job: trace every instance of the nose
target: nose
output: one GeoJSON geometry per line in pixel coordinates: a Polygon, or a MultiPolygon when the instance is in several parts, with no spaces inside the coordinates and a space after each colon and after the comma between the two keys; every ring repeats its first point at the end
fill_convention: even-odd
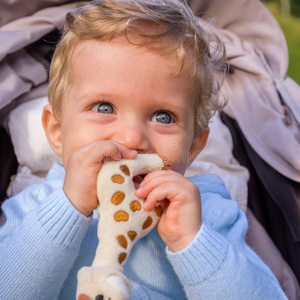
{"type": "Polygon", "coordinates": [[[131,149],[141,152],[147,152],[150,148],[151,143],[150,142],[150,138],[148,134],[147,135],[147,130],[143,126],[136,123],[131,124],[127,123],[121,129],[118,133],[118,137],[116,139],[117,141],[131,149]]]}

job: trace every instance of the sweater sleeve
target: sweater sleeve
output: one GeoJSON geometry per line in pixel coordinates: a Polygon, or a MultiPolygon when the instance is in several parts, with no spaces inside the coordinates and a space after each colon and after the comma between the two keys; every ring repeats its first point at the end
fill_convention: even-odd
{"type": "Polygon", "coordinates": [[[245,236],[247,229],[247,222],[246,217],[240,209],[235,201],[231,200],[229,195],[219,177],[214,175],[206,175],[191,179],[199,188],[201,193],[202,203],[203,222],[200,230],[192,243],[186,248],[179,252],[173,253],[167,248],[167,255],[186,292],[188,299],[270,299],[274,300],[279,299],[287,299],[278,282],[271,271],[245,242],[245,236]]]}
{"type": "Polygon", "coordinates": [[[49,187],[45,184],[40,184],[34,187],[31,187],[15,197],[5,201],[2,208],[5,214],[6,220],[5,224],[0,228],[0,258],[1,262],[0,267],[0,291],[1,299],[22,299],[26,300],[39,299],[57,299],[62,286],[79,252],[81,242],[90,223],[90,219],[80,214],[70,203],[61,188],[57,188],[53,192],[49,192],[49,187]]]}

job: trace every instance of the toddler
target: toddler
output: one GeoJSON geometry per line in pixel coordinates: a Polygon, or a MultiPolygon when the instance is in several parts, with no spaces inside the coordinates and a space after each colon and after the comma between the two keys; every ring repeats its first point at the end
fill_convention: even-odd
{"type": "Polygon", "coordinates": [[[30,187],[2,204],[6,221],[0,230],[1,276],[0,291],[1,299],[75,299],[78,270],[85,265],[91,265],[97,245],[97,212],[96,179],[104,159],[135,159],[137,153],[156,153],[164,158],[170,169],[152,172],[146,176],[136,192],[137,197],[146,199],[144,209],[152,209],[158,201],[167,202],[157,227],[135,245],[123,269],[130,281],[133,299],[286,299],[274,275],[247,245],[244,239],[247,228],[246,217],[229,195],[220,179],[212,175],[186,178],[182,175],[205,145],[209,133],[208,124],[211,116],[224,105],[218,96],[220,71],[224,67],[224,53],[222,43],[215,37],[215,51],[211,54],[209,36],[183,0],[98,0],[67,14],[64,32],[52,60],[48,94],[50,104],[44,108],[42,121],[50,145],[62,159],[62,164],[54,163],[44,182],[30,187]]]}

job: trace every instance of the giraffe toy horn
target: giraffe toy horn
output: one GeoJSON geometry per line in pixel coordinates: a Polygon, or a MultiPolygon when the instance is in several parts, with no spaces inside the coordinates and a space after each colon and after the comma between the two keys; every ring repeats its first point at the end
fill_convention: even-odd
{"type": "Polygon", "coordinates": [[[118,161],[109,160],[104,162],[98,175],[97,184],[97,193],[99,201],[98,212],[99,217],[98,228],[98,236],[99,242],[93,262],[91,266],[81,268],[78,273],[77,300],[126,300],[130,298],[130,284],[123,272],[123,266],[127,259],[134,244],[141,238],[151,231],[156,225],[163,210],[163,204],[157,205],[153,210],[147,211],[143,210],[144,199],[138,198],[135,194],[136,188],[142,179],[141,174],[145,175],[156,170],[163,169],[165,166],[162,158],[155,154],[138,154],[136,159],[132,160],[126,159],[122,159],[118,161]]]}

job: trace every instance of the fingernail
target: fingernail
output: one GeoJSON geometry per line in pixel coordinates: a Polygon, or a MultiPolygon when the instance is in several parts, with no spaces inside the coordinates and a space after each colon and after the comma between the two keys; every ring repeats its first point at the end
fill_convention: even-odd
{"type": "Polygon", "coordinates": [[[141,185],[137,188],[136,192],[140,192],[142,189],[141,185]]]}
{"type": "Polygon", "coordinates": [[[146,201],[143,206],[146,211],[148,208],[148,203],[146,201]]]}
{"type": "Polygon", "coordinates": [[[138,155],[137,154],[137,151],[135,150],[129,150],[125,152],[125,155],[134,156],[138,155]]]}

